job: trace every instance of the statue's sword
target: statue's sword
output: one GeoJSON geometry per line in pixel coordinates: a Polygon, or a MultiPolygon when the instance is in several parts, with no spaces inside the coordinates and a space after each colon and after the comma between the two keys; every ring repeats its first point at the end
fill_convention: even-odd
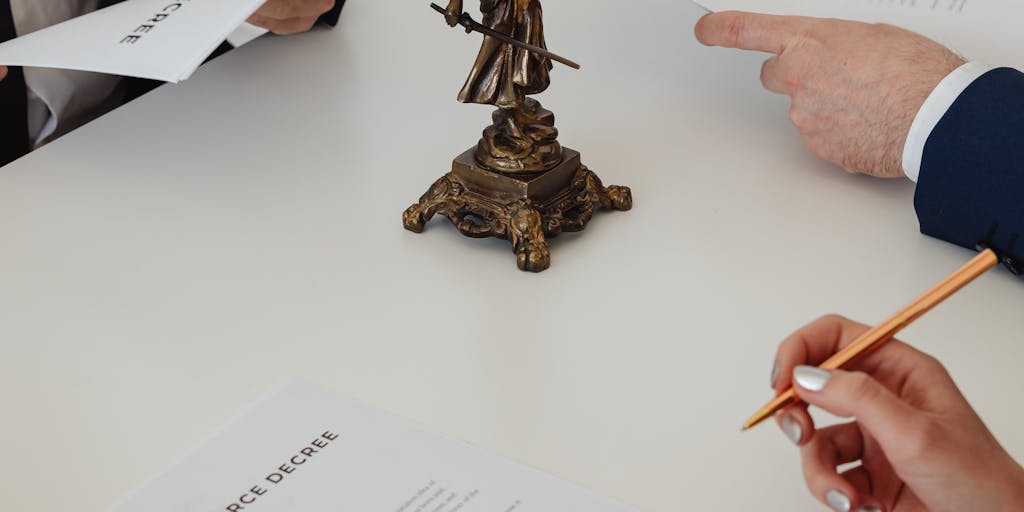
{"type": "MultiPolygon", "coordinates": [[[[580,65],[570,60],[560,56],[540,47],[523,42],[476,22],[468,13],[464,12],[459,17],[459,25],[463,26],[467,33],[476,32],[495,38],[504,43],[512,45],[528,51],[551,59],[575,69],[580,69],[580,65]]],[[[448,15],[447,10],[433,3],[430,5],[433,9],[446,16],[448,15]]]]}

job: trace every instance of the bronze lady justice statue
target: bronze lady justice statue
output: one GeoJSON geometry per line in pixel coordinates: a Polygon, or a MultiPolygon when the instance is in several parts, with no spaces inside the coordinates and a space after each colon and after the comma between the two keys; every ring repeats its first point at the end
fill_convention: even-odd
{"type": "Polygon", "coordinates": [[[551,60],[546,54],[565,62],[572,63],[546,51],[540,0],[481,0],[482,24],[478,24],[462,10],[462,0],[450,0],[446,10],[434,5],[451,26],[461,25],[485,34],[479,54],[458,98],[462,102],[494,105],[493,124],[485,129],[478,145],[454,159],[452,171],[436,182],[426,194],[403,214],[405,228],[421,233],[427,221],[435,214],[446,215],[464,235],[475,237],[498,237],[512,242],[520,269],[538,272],[549,267],[550,255],[545,238],[567,231],[581,231],[591,219],[594,208],[600,206],[624,211],[632,207],[631,191],[626,187],[613,186],[605,188],[595,174],[580,163],[580,153],[560,146],[553,114],[528,95],[543,93],[550,84],[551,60]]]}
{"type": "MultiPolygon", "coordinates": [[[[459,102],[496,105],[498,109],[493,116],[494,124],[486,129],[475,154],[477,161],[489,169],[508,172],[537,172],[551,169],[561,161],[561,148],[558,143],[553,114],[543,109],[537,101],[526,97],[545,91],[550,84],[550,72],[553,66],[550,59],[501,42],[494,37],[486,36],[466,83],[458,96],[459,102]]],[[[543,32],[542,9],[539,0],[482,0],[483,25],[524,42],[542,48],[546,48],[543,32]]],[[[447,10],[447,22],[453,26],[457,24],[462,13],[462,0],[450,0],[447,10]]]]}

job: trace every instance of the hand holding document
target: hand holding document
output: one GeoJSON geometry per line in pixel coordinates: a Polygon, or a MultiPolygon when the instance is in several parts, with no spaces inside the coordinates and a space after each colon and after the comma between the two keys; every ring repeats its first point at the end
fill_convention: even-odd
{"type": "Polygon", "coordinates": [[[187,79],[210,54],[224,41],[227,36],[263,4],[264,0],[129,0],[0,44],[0,65],[46,67],[90,71],[176,82],[187,79]]]}
{"type": "Polygon", "coordinates": [[[1024,3],[1014,0],[926,0],[910,1],[854,0],[695,0],[698,4],[714,12],[729,10],[746,11],[768,14],[837,18],[874,23],[886,23],[912,30],[948,46],[961,54],[968,60],[980,60],[988,64],[1010,66],[1024,69],[1024,54],[1018,50],[1024,46],[1024,34],[1019,29],[1019,22],[1024,16],[1024,3]]]}
{"type": "Polygon", "coordinates": [[[633,512],[630,508],[524,466],[518,465],[465,444],[427,431],[411,423],[342,398],[310,385],[297,382],[283,385],[187,457],[113,508],[113,512],[258,512],[262,511],[441,512],[633,512]]]}

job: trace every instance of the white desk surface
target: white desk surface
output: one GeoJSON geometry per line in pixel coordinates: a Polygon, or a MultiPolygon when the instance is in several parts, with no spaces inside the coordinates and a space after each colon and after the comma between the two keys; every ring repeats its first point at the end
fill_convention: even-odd
{"type": "MultiPolygon", "coordinates": [[[[462,238],[446,220],[436,218],[420,236],[403,230],[400,215],[480,135],[491,109],[454,100],[478,48],[478,38],[447,28],[425,2],[351,1],[337,30],[259,40],[208,65],[186,84],[164,87],[0,171],[0,494],[4,510],[101,510],[175,460],[284,377],[304,378],[646,510],[818,510],[803,486],[796,451],[772,425],[740,435],[738,425],[770,396],[767,380],[776,343],[790,331],[824,313],[839,312],[866,322],[878,322],[971,257],[970,252],[918,234],[910,183],[850,176],[810,157],[787,120],[788,100],[762,91],[757,78],[762,55],[701,47],[691,35],[701,10],[685,0],[648,0],[630,3],[564,0],[545,3],[549,46],[584,65],[580,72],[557,68],[551,89],[538,98],[556,114],[563,143],[578,150],[607,183],[632,186],[635,210],[600,214],[585,232],[555,239],[552,269],[537,275],[520,273],[507,242],[462,238]]],[[[1020,406],[1024,285],[1002,270],[990,273],[914,325],[902,337],[941,358],[998,437],[1018,457],[1024,456],[1020,406]]]]}

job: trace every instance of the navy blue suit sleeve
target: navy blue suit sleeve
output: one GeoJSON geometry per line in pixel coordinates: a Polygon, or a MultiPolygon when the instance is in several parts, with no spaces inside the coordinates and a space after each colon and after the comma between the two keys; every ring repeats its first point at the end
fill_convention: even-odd
{"type": "Polygon", "coordinates": [[[1008,68],[999,68],[986,73],[964,91],[936,126],[926,143],[914,201],[922,233],[973,249],[982,244],[989,246],[1021,270],[1024,262],[1024,188],[1024,73],[1008,68]]]}
{"type": "Polygon", "coordinates": [[[318,20],[319,23],[323,23],[327,24],[331,26],[335,26],[339,19],[342,8],[344,4],[345,0],[336,0],[335,6],[329,11],[321,16],[318,20]]]}

